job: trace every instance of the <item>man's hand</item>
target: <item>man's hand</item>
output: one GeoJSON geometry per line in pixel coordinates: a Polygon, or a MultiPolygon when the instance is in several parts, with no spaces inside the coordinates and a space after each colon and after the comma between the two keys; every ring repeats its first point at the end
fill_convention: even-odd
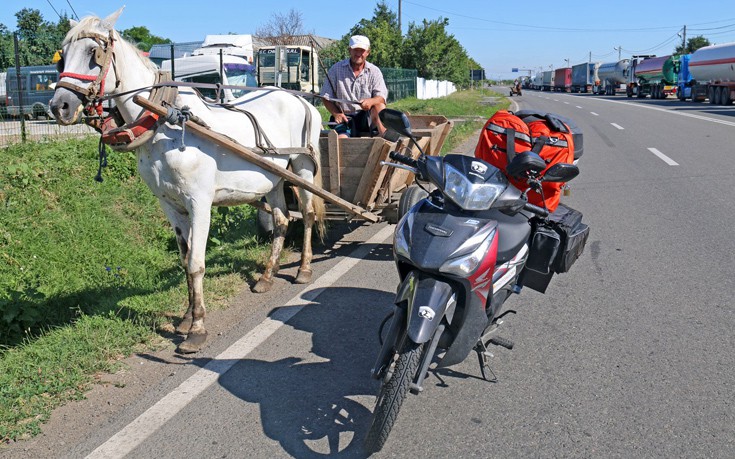
{"type": "Polygon", "coordinates": [[[370,110],[375,103],[373,99],[369,98],[370,99],[364,99],[359,101],[360,106],[363,110],[368,111],[370,110]]]}
{"type": "Polygon", "coordinates": [[[346,123],[348,122],[348,118],[344,113],[338,112],[340,113],[333,114],[333,115],[335,122],[340,123],[346,123]]]}

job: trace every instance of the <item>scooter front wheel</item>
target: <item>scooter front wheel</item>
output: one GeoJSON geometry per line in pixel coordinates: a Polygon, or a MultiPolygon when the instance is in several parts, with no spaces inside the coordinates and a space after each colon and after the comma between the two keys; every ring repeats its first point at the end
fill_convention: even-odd
{"type": "Polygon", "coordinates": [[[381,450],[388,438],[403,403],[408,393],[411,384],[416,374],[423,350],[424,345],[415,343],[408,338],[396,361],[394,370],[388,381],[382,384],[376,403],[372,422],[365,441],[365,448],[370,454],[381,450]]]}

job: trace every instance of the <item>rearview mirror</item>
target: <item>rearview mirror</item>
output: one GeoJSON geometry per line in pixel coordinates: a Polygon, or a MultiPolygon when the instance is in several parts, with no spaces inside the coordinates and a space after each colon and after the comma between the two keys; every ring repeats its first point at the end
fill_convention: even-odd
{"type": "Polygon", "coordinates": [[[404,136],[412,137],[411,127],[407,116],[403,112],[393,109],[386,108],[379,113],[379,117],[384,126],[389,129],[393,130],[404,136]]]}
{"type": "Polygon", "coordinates": [[[547,182],[567,182],[576,177],[579,173],[579,169],[576,165],[565,163],[557,163],[549,168],[544,175],[543,179],[547,182]]]}

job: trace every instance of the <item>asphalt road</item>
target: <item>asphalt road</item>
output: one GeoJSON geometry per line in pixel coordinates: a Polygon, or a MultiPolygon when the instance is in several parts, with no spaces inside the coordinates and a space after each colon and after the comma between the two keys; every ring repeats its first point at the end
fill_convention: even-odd
{"type": "MultiPolygon", "coordinates": [[[[735,238],[731,235],[735,203],[730,194],[733,173],[732,144],[735,134],[735,108],[673,102],[524,91],[524,95],[513,99],[523,108],[553,111],[575,119],[585,134],[580,176],[571,182],[572,194],[562,201],[582,211],[592,231],[585,252],[569,273],[555,276],[544,295],[526,289],[507,303],[518,312],[507,320],[501,335],[515,342],[513,351],[498,348],[491,364],[499,382],[483,382],[474,356],[454,368],[430,376],[421,395],[408,397],[385,449],[373,457],[539,457],[606,458],[735,457],[735,308],[732,296],[735,291],[735,238]]],[[[380,224],[358,227],[318,259],[315,268],[320,277],[306,291],[280,278],[275,291],[260,297],[246,292],[237,299],[250,305],[247,315],[187,364],[172,367],[172,374],[103,421],[83,441],[59,448],[58,456],[155,458],[196,457],[364,457],[360,444],[368,427],[378,385],[368,374],[378,350],[377,329],[389,310],[397,282],[391,255],[391,225],[380,224]]]]}

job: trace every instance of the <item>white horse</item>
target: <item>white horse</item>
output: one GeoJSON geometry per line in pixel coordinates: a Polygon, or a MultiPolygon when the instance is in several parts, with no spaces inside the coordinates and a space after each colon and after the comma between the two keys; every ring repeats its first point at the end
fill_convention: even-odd
{"type": "MultiPolygon", "coordinates": [[[[264,197],[273,210],[274,236],[269,260],[261,277],[253,288],[254,292],[265,292],[271,288],[283,245],[288,220],[282,178],[258,167],[190,130],[183,130],[180,125],[159,122],[152,137],[136,149],[138,169],[142,178],[158,199],[175,232],[188,285],[188,309],[177,331],[188,336],[177,348],[182,353],[197,352],[206,340],[203,282],[206,244],[209,231],[212,206],[224,206],[255,202],[264,197]],[[182,141],[187,147],[181,152],[182,141]]],[[[59,124],[73,124],[85,108],[94,107],[93,101],[101,96],[119,94],[114,103],[125,122],[129,124],[144,114],[144,110],[133,102],[133,90],[153,86],[157,77],[157,68],[132,45],[123,40],[113,27],[123,8],[106,18],[86,17],[78,22],[72,20],[72,28],[63,41],[63,69],[50,106],[59,124]]],[[[275,148],[310,147],[314,154],[269,155],[265,157],[284,168],[290,163],[292,170],[302,178],[320,186],[318,139],[321,126],[319,112],[311,105],[293,95],[277,89],[259,89],[231,103],[252,114],[269,140],[275,148]]],[[[245,146],[256,147],[256,128],[246,115],[205,102],[192,89],[180,88],[175,103],[177,107],[188,106],[193,114],[217,132],[226,135],[245,146]]],[[[312,228],[315,221],[323,228],[324,205],[322,200],[299,188],[299,201],[305,228],[300,268],[295,283],[311,282],[312,228]]],[[[151,89],[136,93],[148,97],[151,89]]]]}

